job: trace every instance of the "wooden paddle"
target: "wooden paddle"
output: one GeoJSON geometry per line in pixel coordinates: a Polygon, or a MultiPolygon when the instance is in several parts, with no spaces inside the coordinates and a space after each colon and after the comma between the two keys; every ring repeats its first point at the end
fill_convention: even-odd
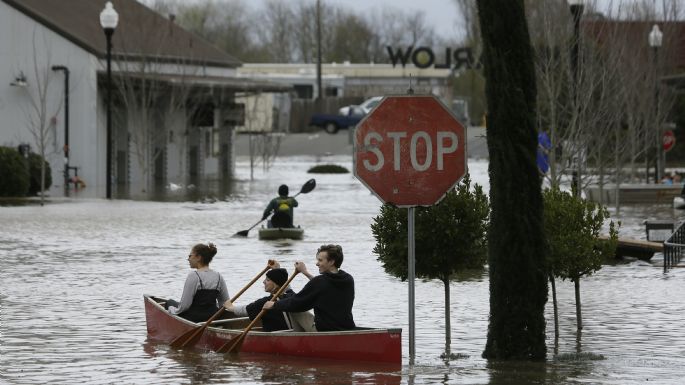
{"type": "MultiPolygon", "coordinates": [[[[194,345],[202,335],[204,331],[216,318],[222,314],[225,309],[222,304],[219,310],[202,325],[188,331],[174,339],[170,344],[171,347],[176,348],[182,348],[190,345],[194,345]]],[[[235,301],[255,282],[275,264],[275,260],[269,260],[268,265],[232,298],[231,297],[231,302],[235,301]]]]}
{"type": "MultiPolygon", "coordinates": [[[[300,192],[293,196],[293,198],[303,193],[308,193],[312,191],[316,187],[316,183],[315,179],[310,179],[302,186],[300,192]]],[[[248,229],[237,232],[234,236],[240,236],[247,237],[249,231],[255,227],[268,218],[268,216],[263,218],[248,229]]]]}
{"type": "MultiPolygon", "coordinates": [[[[247,334],[252,328],[262,317],[268,310],[263,308],[260,312],[244,330],[239,336],[233,338],[222,345],[216,352],[221,353],[238,351],[244,339],[247,334]]],[[[271,298],[271,301],[275,301],[286,289],[290,284],[291,282],[299,272],[296,270],[271,298]]]]}

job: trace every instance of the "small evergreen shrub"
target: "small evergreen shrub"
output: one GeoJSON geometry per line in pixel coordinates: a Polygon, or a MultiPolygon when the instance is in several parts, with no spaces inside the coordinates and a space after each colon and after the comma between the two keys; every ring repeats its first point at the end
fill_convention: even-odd
{"type": "Polygon", "coordinates": [[[0,196],[7,197],[21,197],[27,194],[29,187],[29,172],[26,166],[25,160],[16,149],[7,147],[0,147],[0,196]]]}
{"type": "Polygon", "coordinates": [[[41,190],[40,180],[41,176],[41,160],[45,165],[45,174],[44,183],[45,181],[44,190],[48,191],[52,183],[51,168],[48,162],[43,159],[40,155],[34,153],[30,153],[28,160],[29,161],[30,183],[28,193],[29,196],[34,196],[40,192],[41,190]]]}
{"type": "Polygon", "coordinates": [[[333,164],[325,164],[323,165],[317,165],[309,169],[307,173],[321,173],[336,174],[349,173],[349,170],[342,166],[337,165],[333,164]]]}

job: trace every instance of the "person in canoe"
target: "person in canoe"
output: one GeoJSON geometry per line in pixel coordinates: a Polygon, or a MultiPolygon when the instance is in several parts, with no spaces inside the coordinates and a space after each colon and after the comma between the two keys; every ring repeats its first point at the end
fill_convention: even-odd
{"type": "Polygon", "coordinates": [[[271,309],[286,312],[303,312],[313,309],[315,327],[317,331],[333,331],[354,329],[356,326],[353,319],[352,310],[354,299],[354,280],[351,275],[340,269],[343,259],[343,253],[341,245],[323,245],[317,250],[316,263],[320,274],[315,277],[308,272],[304,262],[300,261],[296,262],[295,268],[310,280],[297,294],[278,301],[267,301],[264,305],[264,309],[271,309]]]}
{"type": "MultiPolygon", "coordinates": [[[[265,302],[269,301],[272,297],[288,279],[287,269],[279,268],[277,262],[273,268],[266,273],[266,277],[263,282],[264,286],[264,291],[271,294],[246,305],[235,305],[230,300],[226,300],[223,306],[229,311],[238,316],[248,316],[251,320],[255,319],[262,309],[265,302]]],[[[282,312],[270,311],[264,314],[261,319],[262,325],[264,331],[274,331],[291,329],[290,322],[288,315],[282,312]]],[[[287,298],[295,294],[291,288],[287,288],[281,295],[279,299],[287,298]]]]}
{"type": "Polygon", "coordinates": [[[221,274],[209,268],[210,263],[217,252],[216,246],[211,243],[205,244],[197,244],[193,246],[188,257],[189,266],[193,269],[187,276],[180,302],[173,300],[167,300],[165,307],[170,313],[195,322],[203,322],[209,319],[229,297],[227,286],[221,274]]]}
{"type": "Polygon", "coordinates": [[[279,187],[278,192],[279,196],[271,200],[270,202],[264,211],[262,219],[263,220],[267,218],[273,213],[273,215],[268,222],[267,227],[272,228],[291,228],[295,226],[293,224],[294,212],[293,208],[298,206],[297,200],[293,197],[288,197],[289,189],[287,185],[284,184],[279,187]]]}

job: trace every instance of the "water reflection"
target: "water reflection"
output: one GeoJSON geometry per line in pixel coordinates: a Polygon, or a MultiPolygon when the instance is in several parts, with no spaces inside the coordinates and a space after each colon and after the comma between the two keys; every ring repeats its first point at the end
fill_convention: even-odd
{"type": "Polygon", "coordinates": [[[143,345],[143,349],[150,359],[157,360],[171,361],[171,364],[161,364],[152,372],[163,376],[164,372],[183,372],[183,378],[194,384],[204,384],[221,379],[236,383],[254,383],[277,384],[305,383],[316,385],[343,384],[347,385],[368,384],[400,384],[402,380],[401,365],[369,363],[353,363],[331,360],[311,359],[251,353],[229,354],[224,355],[190,349],[172,349],[167,345],[147,340],[143,345]]]}

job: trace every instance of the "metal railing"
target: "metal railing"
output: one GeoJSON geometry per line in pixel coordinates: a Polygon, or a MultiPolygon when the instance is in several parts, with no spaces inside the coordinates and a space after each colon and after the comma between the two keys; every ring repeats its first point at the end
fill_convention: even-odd
{"type": "Polygon", "coordinates": [[[669,268],[677,266],[685,253],[685,222],[678,224],[678,226],[671,236],[664,242],[664,248],[663,252],[664,256],[664,272],[667,272],[669,268]]]}

